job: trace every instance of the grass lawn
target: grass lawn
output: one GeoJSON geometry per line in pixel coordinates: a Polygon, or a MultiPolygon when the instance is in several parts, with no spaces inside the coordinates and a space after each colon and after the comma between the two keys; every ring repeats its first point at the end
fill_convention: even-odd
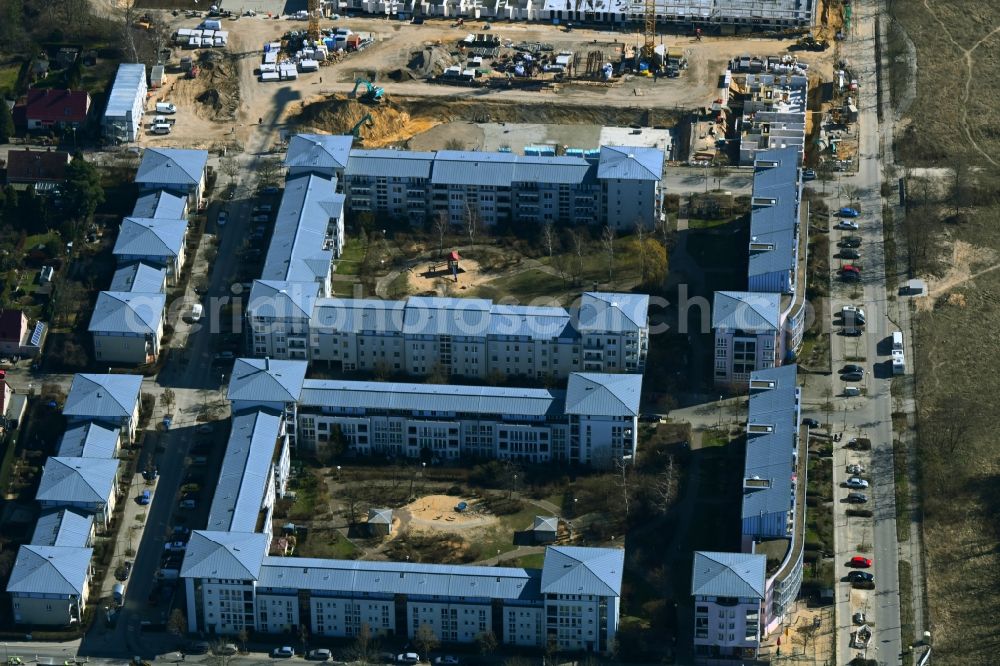
{"type": "Polygon", "coordinates": [[[496,278],[476,288],[474,296],[496,300],[512,298],[522,304],[528,304],[537,299],[548,299],[571,288],[568,283],[557,277],[550,275],[539,269],[531,269],[511,276],[496,278]]]}
{"type": "Polygon", "coordinates": [[[537,553],[521,556],[513,560],[508,560],[508,563],[512,566],[523,568],[529,568],[538,569],[542,568],[544,557],[544,553],[537,553]]]}
{"type": "Polygon", "coordinates": [[[336,530],[314,530],[309,535],[307,539],[299,543],[295,554],[300,557],[311,557],[329,559],[353,559],[356,555],[357,549],[353,543],[336,530]]]}
{"type": "Polygon", "coordinates": [[[343,255],[337,262],[336,276],[354,276],[358,275],[366,250],[365,245],[359,242],[349,242],[345,244],[343,255]]]}
{"type": "Polygon", "coordinates": [[[0,91],[12,92],[16,85],[21,65],[19,62],[13,61],[0,64],[0,91]]]}

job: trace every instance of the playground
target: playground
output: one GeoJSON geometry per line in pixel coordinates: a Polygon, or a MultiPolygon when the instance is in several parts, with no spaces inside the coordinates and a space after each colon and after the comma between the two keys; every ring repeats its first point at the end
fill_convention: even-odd
{"type": "Polygon", "coordinates": [[[496,516],[476,511],[476,500],[446,495],[427,495],[401,508],[410,518],[409,524],[412,529],[439,531],[452,531],[492,526],[500,522],[496,516]],[[461,503],[467,507],[462,511],[455,510],[461,503]]]}

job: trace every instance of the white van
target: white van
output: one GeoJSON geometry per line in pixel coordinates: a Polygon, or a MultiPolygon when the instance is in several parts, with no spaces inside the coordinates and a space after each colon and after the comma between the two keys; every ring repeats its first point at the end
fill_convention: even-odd
{"type": "Polygon", "coordinates": [[[856,386],[846,386],[844,389],[844,396],[849,397],[861,396],[861,389],[856,386]]]}
{"type": "Polygon", "coordinates": [[[199,321],[203,314],[203,305],[200,303],[195,303],[192,308],[189,318],[190,321],[195,322],[199,321]]]}
{"type": "Polygon", "coordinates": [[[176,113],[176,107],[174,104],[166,102],[161,102],[155,104],[155,112],[158,114],[167,114],[167,115],[176,113]]]}
{"type": "Polygon", "coordinates": [[[165,135],[171,133],[171,125],[166,123],[157,123],[152,125],[151,130],[152,134],[165,135]]]}
{"type": "Polygon", "coordinates": [[[892,334],[892,351],[904,351],[903,334],[898,331],[892,334]]]}

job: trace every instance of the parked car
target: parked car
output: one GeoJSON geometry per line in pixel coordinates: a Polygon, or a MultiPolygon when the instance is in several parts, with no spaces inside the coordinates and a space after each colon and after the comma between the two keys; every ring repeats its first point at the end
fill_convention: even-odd
{"type": "Polygon", "coordinates": [[[841,249],[839,253],[839,257],[843,259],[856,260],[860,259],[860,254],[857,250],[851,249],[841,249]]]}
{"type": "Polygon", "coordinates": [[[841,379],[845,381],[861,381],[863,378],[863,371],[859,372],[850,372],[841,374],[841,379]]]}
{"type": "Polygon", "coordinates": [[[186,550],[187,544],[182,541],[175,541],[164,544],[164,551],[177,552],[182,552],[186,550]]]}
{"type": "Polygon", "coordinates": [[[847,480],[845,485],[850,488],[865,489],[869,488],[869,482],[859,477],[851,477],[847,480]]]}
{"type": "Polygon", "coordinates": [[[802,181],[814,181],[817,177],[816,171],[812,169],[805,169],[802,173],[802,181]]]}
{"type": "Polygon", "coordinates": [[[226,225],[228,217],[227,211],[223,210],[218,213],[217,220],[217,225],[221,227],[226,225]]]}
{"type": "Polygon", "coordinates": [[[213,363],[220,364],[226,363],[234,360],[235,356],[234,352],[230,351],[223,351],[215,354],[213,358],[213,363]]]}
{"type": "Polygon", "coordinates": [[[862,556],[853,556],[849,562],[849,566],[857,568],[870,568],[874,562],[870,559],[862,556]]]}
{"type": "Polygon", "coordinates": [[[851,464],[848,464],[846,469],[847,473],[854,475],[859,475],[864,473],[865,469],[863,465],[855,463],[851,464]]]}
{"type": "Polygon", "coordinates": [[[167,102],[163,102],[155,104],[155,112],[158,114],[172,114],[176,113],[176,107],[174,104],[167,102]]]}
{"type": "Polygon", "coordinates": [[[401,653],[397,655],[395,660],[397,664],[418,664],[420,661],[420,657],[417,653],[413,652],[408,652],[404,653],[401,653]]]}
{"type": "Polygon", "coordinates": [[[840,247],[853,248],[859,248],[862,244],[862,238],[857,236],[845,236],[840,240],[838,244],[840,247]]]}
{"type": "Polygon", "coordinates": [[[195,509],[197,505],[196,500],[192,499],[183,499],[179,504],[180,509],[195,509]]]}
{"type": "Polygon", "coordinates": [[[261,204],[261,205],[254,206],[252,213],[256,214],[261,213],[268,213],[272,212],[272,206],[269,204],[261,204]]]}
{"type": "Polygon", "coordinates": [[[851,207],[843,207],[838,210],[837,214],[839,217],[852,218],[856,218],[860,216],[860,212],[856,209],[851,207]]]}
{"type": "Polygon", "coordinates": [[[858,223],[848,220],[840,220],[836,226],[837,229],[846,230],[856,231],[860,228],[858,223]]]}
{"type": "Polygon", "coordinates": [[[189,654],[206,654],[211,647],[209,642],[205,641],[191,641],[185,647],[185,651],[189,654]]]}
{"type": "Polygon", "coordinates": [[[436,657],[433,661],[433,663],[439,666],[459,666],[460,662],[459,658],[451,655],[441,655],[443,656],[436,657]]]}
{"type": "Polygon", "coordinates": [[[125,560],[115,571],[115,578],[119,581],[123,582],[127,581],[130,575],[133,565],[131,561],[125,560]]]}
{"type": "Polygon", "coordinates": [[[848,580],[853,583],[862,582],[874,582],[874,575],[868,572],[858,571],[850,571],[847,576],[848,580]]]}
{"type": "Polygon", "coordinates": [[[145,481],[149,482],[153,482],[159,477],[158,468],[155,467],[151,469],[147,469],[142,472],[142,475],[145,481]]]}
{"type": "Polygon", "coordinates": [[[274,649],[271,654],[272,657],[277,658],[290,658],[294,656],[294,649],[289,646],[283,646],[274,649]]]}
{"type": "Polygon", "coordinates": [[[140,505],[146,505],[150,504],[151,500],[151,493],[148,489],[142,491],[137,500],[140,505]]]}
{"type": "Polygon", "coordinates": [[[868,497],[866,494],[858,492],[852,492],[847,495],[847,502],[857,504],[863,504],[868,502],[868,497]]]}
{"type": "MultiPolygon", "coordinates": [[[[840,273],[840,279],[845,282],[858,282],[860,279],[860,273],[852,271],[844,271],[840,273]]],[[[855,328],[853,333],[844,333],[847,335],[861,335],[861,328],[855,328]]]]}
{"type": "Polygon", "coordinates": [[[846,364],[841,370],[841,374],[852,373],[861,373],[865,371],[860,365],[854,364],[846,364]]]}
{"type": "Polygon", "coordinates": [[[213,652],[218,655],[223,655],[230,656],[238,654],[238,649],[236,645],[232,643],[227,643],[217,647],[213,652]]]}
{"type": "Polygon", "coordinates": [[[839,269],[843,272],[851,272],[859,274],[861,273],[861,269],[859,267],[852,264],[845,264],[839,269]]]}
{"type": "Polygon", "coordinates": [[[809,428],[814,429],[819,428],[820,424],[818,420],[811,418],[803,418],[801,423],[809,428]]]}
{"type": "Polygon", "coordinates": [[[260,214],[252,216],[252,221],[256,223],[266,223],[270,221],[270,216],[266,214],[260,214]]]}
{"type": "Polygon", "coordinates": [[[326,661],[330,659],[332,655],[331,651],[328,649],[322,648],[324,649],[315,649],[310,651],[307,658],[311,660],[326,661]]]}
{"type": "Polygon", "coordinates": [[[852,617],[852,620],[855,625],[862,625],[866,624],[866,617],[865,613],[859,611],[854,613],[852,617]]]}

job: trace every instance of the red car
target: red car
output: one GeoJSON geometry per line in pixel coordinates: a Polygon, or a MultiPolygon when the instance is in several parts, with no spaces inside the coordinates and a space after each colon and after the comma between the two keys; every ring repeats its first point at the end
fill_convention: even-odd
{"type": "Polygon", "coordinates": [[[870,568],[873,562],[872,559],[859,556],[855,556],[850,559],[849,566],[857,568],[870,568]]]}
{"type": "Polygon", "coordinates": [[[848,272],[859,273],[861,272],[859,268],[850,264],[846,264],[841,267],[841,272],[848,272]]]}

